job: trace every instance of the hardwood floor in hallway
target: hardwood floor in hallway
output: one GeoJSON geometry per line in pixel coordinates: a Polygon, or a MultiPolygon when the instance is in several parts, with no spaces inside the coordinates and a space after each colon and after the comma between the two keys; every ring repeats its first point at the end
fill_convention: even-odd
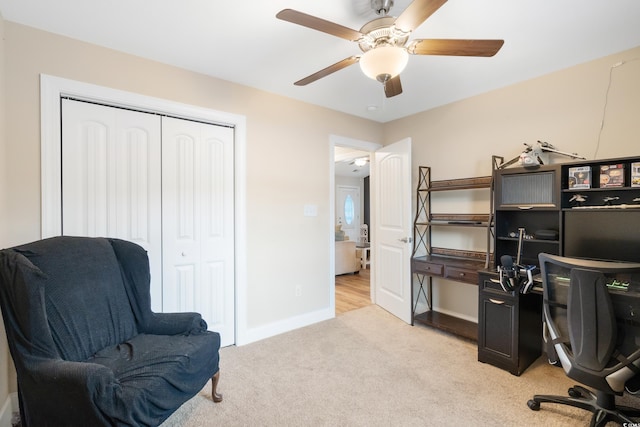
{"type": "Polygon", "coordinates": [[[335,299],[336,315],[360,308],[371,304],[370,289],[370,269],[363,269],[357,274],[349,274],[339,275],[335,277],[335,299]]]}

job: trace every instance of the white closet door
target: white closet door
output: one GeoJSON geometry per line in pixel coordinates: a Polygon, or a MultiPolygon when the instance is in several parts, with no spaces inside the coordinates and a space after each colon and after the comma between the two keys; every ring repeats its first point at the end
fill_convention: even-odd
{"type": "Polygon", "coordinates": [[[62,102],[62,235],[114,237],[134,242],[145,248],[149,254],[151,273],[151,300],[154,311],[162,311],[162,261],[161,208],[161,148],[160,117],[155,115],[65,99],[62,102]]]}
{"type": "Polygon", "coordinates": [[[201,313],[211,329],[220,333],[223,347],[235,343],[234,314],[234,210],[233,129],[225,127],[166,117],[162,119],[163,231],[164,250],[163,255],[163,306],[165,311],[195,311],[201,313]]]}

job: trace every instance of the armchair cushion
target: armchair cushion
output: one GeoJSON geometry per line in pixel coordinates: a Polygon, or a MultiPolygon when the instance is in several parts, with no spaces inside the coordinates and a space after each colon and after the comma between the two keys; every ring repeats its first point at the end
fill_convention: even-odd
{"type": "Polygon", "coordinates": [[[201,390],[209,379],[218,372],[220,338],[218,333],[207,331],[207,324],[198,313],[152,313],[150,306],[150,278],[147,254],[139,245],[116,239],[69,237],[56,237],[0,251],[0,299],[10,350],[17,370],[21,417],[24,426],[119,425],[158,425],[187,400],[201,390]]]}

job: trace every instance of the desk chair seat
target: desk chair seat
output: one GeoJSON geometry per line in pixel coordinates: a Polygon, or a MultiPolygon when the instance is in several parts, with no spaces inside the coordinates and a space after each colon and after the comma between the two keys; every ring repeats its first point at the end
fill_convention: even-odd
{"type": "MultiPolygon", "coordinates": [[[[640,264],[604,262],[573,259],[540,253],[539,258],[543,278],[545,338],[549,344],[550,362],[560,362],[567,376],[595,390],[591,391],[579,384],[569,388],[567,396],[536,395],[527,403],[530,409],[539,411],[541,402],[568,405],[591,411],[593,415],[590,426],[604,426],[608,420],[624,423],[635,423],[631,418],[640,416],[640,411],[635,408],[616,406],[615,396],[623,394],[626,382],[640,373],[640,350],[635,343],[635,338],[620,328],[607,284],[613,276],[623,276],[626,283],[633,283],[640,275],[640,264]]],[[[631,287],[626,291],[634,292],[631,287]]]]}

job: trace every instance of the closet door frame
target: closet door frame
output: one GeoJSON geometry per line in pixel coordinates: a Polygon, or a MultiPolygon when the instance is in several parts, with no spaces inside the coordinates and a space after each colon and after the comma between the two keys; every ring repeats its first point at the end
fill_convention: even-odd
{"type": "Polygon", "coordinates": [[[41,112],[41,238],[59,236],[62,232],[61,210],[62,203],[61,184],[61,98],[68,97],[115,106],[227,126],[234,128],[235,214],[235,244],[236,344],[241,345],[251,341],[247,332],[246,298],[247,281],[246,242],[246,116],[238,115],[161,99],[43,74],[40,78],[41,112]]]}

